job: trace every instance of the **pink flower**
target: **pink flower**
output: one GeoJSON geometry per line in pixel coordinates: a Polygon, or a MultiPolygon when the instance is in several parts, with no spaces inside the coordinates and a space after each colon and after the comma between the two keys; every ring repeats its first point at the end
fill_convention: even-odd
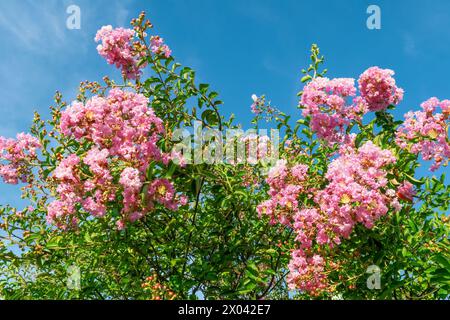
{"type": "Polygon", "coordinates": [[[382,149],[369,140],[357,149],[354,144],[355,135],[346,136],[345,142],[339,150],[339,156],[330,163],[325,176],[328,181],[323,189],[316,189],[308,188],[308,167],[303,164],[296,164],[292,166],[285,160],[280,160],[270,170],[266,181],[270,188],[268,192],[270,199],[264,201],[257,206],[257,211],[260,217],[264,215],[269,216],[271,224],[278,223],[288,226],[294,230],[298,249],[293,252],[289,267],[288,283],[290,288],[306,291],[314,295],[325,289],[328,285],[323,256],[314,253],[317,247],[323,247],[332,248],[341,244],[342,238],[348,238],[357,223],[361,223],[367,228],[372,228],[379,218],[387,214],[390,207],[398,211],[399,205],[394,190],[384,191],[387,185],[387,167],[397,160],[390,151],[382,149]],[[314,201],[311,207],[306,207],[304,202],[299,202],[306,197],[314,201]]]}
{"type": "Polygon", "coordinates": [[[139,190],[142,186],[142,181],[140,176],[140,172],[136,169],[135,168],[127,167],[122,171],[119,182],[123,187],[127,189],[128,188],[134,190],[139,190]]]}
{"type": "MultiPolygon", "coordinates": [[[[258,135],[254,133],[250,133],[245,135],[240,138],[239,142],[243,143],[245,147],[245,151],[246,159],[247,163],[252,164],[256,164],[261,161],[266,160],[270,157],[270,138],[266,135],[258,135]]],[[[242,161],[245,159],[238,159],[238,161],[242,161]]]]}
{"type": "Polygon", "coordinates": [[[99,190],[98,189],[94,197],[89,197],[84,200],[82,204],[82,205],[84,209],[85,210],[91,214],[96,217],[103,217],[106,213],[106,207],[99,192],[99,190]]]}
{"type": "Polygon", "coordinates": [[[413,198],[416,193],[413,186],[410,182],[406,181],[398,188],[397,192],[397,196],[401,199],[409,202],[413,202],[413,198]]]}
{"type": "Polygon", "coordinates": [[[331,143],[340,142],[343,140],[345,126],[349,124],[351,120],[355,120],[360,119],[361,115],[365,113],[366,109],[362,108],[359,100],[355,100],[355,104],[347,104],[347,98],[355,96],[356,90],[354,83],[354,79],[344,78],[331,79],[320,77],[314,79],[304,87],[300,103],[303,108],[303,116],[311,116],[310,126],[320,139],[323,139],[331,143]]]}
{"type": "Polygon", "coordinates": [[[116,222],[116,226],[118,230],[124,230],[126,226],[125,222],[123,220],[119,220],[116,222]]]}
{"type": "Polygon", "coordinates": [[[165,44],[163,38],[162,38],[158,36],[152,36],[150,39],[150,48],[153,53],[158,55],[162,55],[168,58],[170,57],[172,52],[169,47],[165,44]]]}
{"type": "Polygon", "coordinates": [[[263,215],[267,215],[271,216],[273,214],[274,208],[276,205],[276,203],[270,199],[259,204],[256,209],[260,217],[263,215]]]}
{"type": "Polygon", "coordinates": [[[179,202],[179,203],[181,206],[185,206],[188,202],[188,197],[187,197],[183,195],[181,197],[180,195],[179,202]]]}
{"type": "Polygon", "coordinates": [[[167,179],[157,179],[149,182],[148,196],[142,197],[142,188],[149,163],[155,162],[164,165],[174,158],[182,160],[181,154],[163,153],[157,145],[164,131],[162,120],[155,115],[152,109],[148,107],[148,100],[144,95],[113,88],[106,96],[95,96],[84,103],[75,102],[61,113],[61,132],[68,137],[91,146],[81,160],[77,155],[72,154],[62,160],[53,173],[56,183],[57,201],[48,211],[48,221],[65,228],[76,219],[77,211],[80,204],[83,210],[96,217],[105,217],[112,204],[116,208],[121,204],[120,219],[117,223],[119,229],[125,228],[125,223],[136,221],[154,209],[155,203],[159,203],[171,210],[177,210],[179,202],[184,203],[187,199],[177,195],[172,184],[167,179]],[[122,190],[122,202],[117,202],[116,195],[122,190]],[[57,209],[64,213],[62,217],[58,215],[57,209]],[[70,221],[64,217],[71,215],[70,221]]]}
{"type": "Polygon", "coordinates": [[[403,90],[396,86],[395,80],[392,76],[394,75],[394,71],[387,69],[382,69],[378,67],[371,67],[364,72],[360,77],[358,81],[361,96],[367,104],[370,111],[378,111],[386,109],[390,105],[397,105],[403,98],[403,90]]]}
{"type": "Polygon", "coordinates": [[[302,181],[306,180],[306,176],[308,169],[307,165],[299,164],[294,166],[291,169],[291,173],[294,178],[298,181],[302,181]]]}
{"type": "Polygon", "coordinates": [[[41,148],[41,145],[38,139],[28,134],[22,133],[18,133],[15,140],[2,137],[0,137],[0,175],[5,183],[16,184],[20,181],[23,182],[30,182],[32,174],[30,163],[37,158],[36,150],[41,148]]]}
{"type": "Polygon", "coordinates": [[[251,109],[252,113],[257,114],[263,113],[262,112],[261,107],[263,107],[265,103],[264,98],[265,97],[260,98],[254,94],[252,96],[253,104],[251,105],[251,109]]]}
{"type": "Polygon", "coordinates": [[[10,184],[17,184],[19,181],[19,175],[18,170],[15,166],[6,164],[7,165],[1,165],[0,168],[0,175],[5,183],[10,184]]]}
{"type": "Polygon", "coordinates": [[[83,160],[84,163],[88,165],[91,171],[95,174],[100,176],[103,175],[105,176],[109,176],[108,163],[109,151],[106,149],[99,150],[97,147],[93,147],[93,148],[89,150],[86,156],[83,160]]]}
{"type": "Polygon", "coordinates": [[[317,295],[321,290],[326,288],[327,284],[327,277],[325,273],[325,264],[323,258],[317,255],[310,257],[301,250],[293,251],[291,260],[288,266],[290,272],[287,277],[287,281],[289,289],[298,289],[309,292],[312,295],[317,295]]]}
{"type": "Polygon", "coordinates": [[[134,31],[130,29],[118,28],[114,29],[109,25],[107,26],[103,26],[97,33],[95,37],[95,42],[101,42],[101,44],[97,46],[97,50],[100,55],[106,59],[109,64],[112,64],[121,69],[123,76],[129,79],[134,79],[140,75],[140,68],[145,66],[145,65],[138,67],[138,55],[133,48],[132,42],[135,35],[134,31]]]}
{"type": "Polygon", "coordinates": [[[63,159],[53,172],[53,176],[59,180],[62,181],[69,181],[76,182],[79,180],[78,179],[75,173],[75,167],[79,164],[80,160],[78,156],[74,154],[70,154],[67,158],[63,159]]]}
{"type": "Polygon", "coordinates": [[[63,229],[67,229],[67,226],[73,225],[76,220],[73,216],[75,212],[75,199],[69,195],[66,200],[56,200],[50,203],[48,206],[46,219],[48,223],[52,223],[59,227],[63,229]]]}
{"type": "Polygon", "coordinates": [[[436,108],[440,105],[440,101],[435,97],[433,97],[429,99],[421,104],[422,109],[427,113],[431,113],[435,112],[436,108]]]}
{"type": "Polygon", "coordinates": [[[149,196],[157,202],[163,205],[167,208],[172,210],[176,210],[179,205],[175,196],[175,190],[172,184],[169,180],[165,179],[155,179],[149,187],[148,192],[149,196]]]}
{"type": "Polygon", "coordinates": [[[399,147],[407,150],[415,154],[421,154],[424,160],[435,160],[430,170],[434,171],[442,165],[446,165],[450,157],[450,144],[448,141],[448,124],[449,114],[447,110],[450,104],[450,100],[446,100],[440,101],[436,98],[431,98],[421,104],[423,111],[409,112],[405,115],[405,122],[397,129],[396,136],[396,142],[399,147]],[[442,109],[443,113],[436,113],[438,106],[442,109]]]}
{"type": "MultiPolygon", "coordinates": [[[[90,99],[83,105],[75,103],[62,112],[61,119],[61,131],[67,136],[73,136],[77,141],[85,140],[94,142],[97,146],[98,151],[92,150],[94,159],[96,153],[102,151],[98,155],[104,158],[107,151],[111,157],[116,156],[126,161],[137,160],[142,166],[146,166],[150,159],[161,160],[163,156],[156,143],[159,139],[159,134],[163,133],[164,129],[160,118],[156,117],[152,109],[148,107],[148,99],[143,95],[116,89],[112,89],[106,98],[97,96],[90,99]]],[[[87,160],[92,162],[89,156],[87,160]]]]}
{"type": "Polygon", "coordinates": [[[388,209],[388,205],[381,189],[385,187],[387,183],[386,174],[384,167],[397,161],[390,151],[381,149],[370,141],[368,141],[357,150],[341,156],[333,161],[329,166],[326,177],[330,182],[326,188],[316,194],[315,201],[320,204],[321,210],[329,215],[332,221],[336,226],[334,232],[338,231],[337,236],[349,237],[348,229],[338,227],[342,225],[350,223],[356,216],[356,222],[362,222],[367,228],[371,228],[376,220],[387,213],[388,209]],[[352,202],[358,204],[357,206],[351,206],[352,202]],[[344,229],[348,232],[341,233],[344,229]]]}
{"type": "Polygon", "coordinates": [[[140,212],[132,212],[128,217],[128,218],[130,222],[134,222],[140,219],[144,216],[144,214],[140,212]]]}
{"type": "Polygon", "coordinates": [[[287,168],[287,161],[283,159],[279,159],[276,163],[274,167],[270,168],[269,172],[268,173],[267,183],[272,187],[279,187],[284,186],[285,182],[285,178],[286,178],[288,173],[287,168]]]}

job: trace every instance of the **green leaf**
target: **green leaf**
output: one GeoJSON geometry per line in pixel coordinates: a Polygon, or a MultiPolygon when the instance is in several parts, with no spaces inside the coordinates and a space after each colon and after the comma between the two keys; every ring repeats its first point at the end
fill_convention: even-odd
{"type": "Polygon", "coordinates": [[[209,84],[201,84],[200,83],[199,88],[200,93],[205,94],[206,94],[207,90],[208,92],[209,84]]]}
{"type": "Polygon", "coordinates": [[[312,79],[313,78],[309,75],[307,75],[301,78],[301,82],[304,83],[312,79]]]}
{"type": "Polygon", "coordinates": [[[59,236],[56,237],[51,239],[46,243],[46,248],[52,250],[60,249],[61,248],[59,244],[62,238],[59,236]]]}

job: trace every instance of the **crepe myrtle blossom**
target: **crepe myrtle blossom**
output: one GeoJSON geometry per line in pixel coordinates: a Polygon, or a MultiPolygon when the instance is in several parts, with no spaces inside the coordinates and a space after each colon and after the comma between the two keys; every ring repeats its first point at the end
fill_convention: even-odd
{"type": "MultiPolygon", "coordinates": [[[[264,96],[252,95],[253,125],[263,118],[276,121],[277,130],[271,131],[271,139],[265,134],[235,135],[238,126],[224,120],[220,129],[208,128],[207,135],[195,124],[203,122],[184,103],[197,98],[214,109],[220,119],[216,94],[197,89],[192,73],[172,62],[170,49],[161,37],[154,35],[145,41],[151,23],[142,14],[132,22],[133,29],[102,27],[95,36],[98,53],[123,73],[124,85],[105,79],[106,87],[95,85],[81,87],[79,98],[68,106],[56,97],[57,107],[52,109],[52,120],[42,123],[36,118],[31,132],[38,138],[22,133],[14,139],[0,138],[0,175],[6,183],[28,183],[23,194],[34,204],[21,211],[1,210],[2,227],[10,236],[21,230],[24,240],[23,254],[16,257],[34,259],[54,253],[61,258],[64,251],[49,250],[57,228],[91,233],[92,229],[80,230],[91,220],[104,222],[94,224],[99,235],[112,225],[118,230],[130,229],[126,237],[112,237],[121,243],[120,250],[134,244],[151,245],[155,239],[161,263],[149,266],[135,250],[127,257],[145,263],[131,264],[132,272],[120,281],[126,284],[147,273],[135,269],[141,266],[155,273],[145,279],[140,293],[134,285],[129,296],[141,297],[148,291],[154,299],[187,298],[192,292],[192,284],[182,277],[199,276],[199,288],[216,296],[237,295],[229,290],[229,282],[246,283],[246,266],[234,272],[230,281],[213,280],[193,270],[204,261],[203,252],[209,251],[207,242],[193,246],[202,237],[195,234],[210,228],[210,236],[237,226],[227,236],[259,236],[249,257],[261,273],[259,278],[283,278],[288,268],[286,282],[289,289],[316,296],[328,297],[336,288],[336,278],[349,282],[359,280],[362,268],[342,270],[355,256],[363,265],[375,257],[371,239],[380,228],[380,236],[399,230],[399,242],[381,238],[383,253],[399,253],[398,247],[385,245],[389,240],[396,246],[404,241],[406,248],[417,246],[405,236],[409,230],[386,224],[385,229],[380,225],[390,212],[401,212],[389,222],[401,224],[403,218],[413,219],[413,226],[429,212],[433,213],[433,201],[424,201],[423,215],[414,215],[413,203],[417,193],[429,192],[434,198],[439,194],[433,190],[420,190],[401,178],[416,167],[417,162],[403,171],[395,156],[391,130],[376,125],[384,113],[377,113],[377,119],[365,126],[362,117],[369,112],[383,111],[403,99],[403,90],[397,87],[392,70],[370,67],[356,81],[352,78],[324,78],[318,68],[322,60],[317,47],[313,46],[312,60],[299,103],[306,121],[298,120],[295,129],[291,129],[289,117],[271,106],[264,96]],[[196,158],[203,160],[205,146],[219,154],[213,145],[227,128],[234,133],[226,138],[227,151],[232,150],[232,160],[225,165],[197,164],[196,158]],[[189,135],[182,145],[195,144],[193,166],[182,156],[192,149],[171,150],[175,130],[194,122],[194,139],[189,135]],[[251,221],[254,201],[266,195],[255,207],[259,217],[278,227],[273,230],[264,230],[259,223],[251,221]],[[166,113],[160,116],[149,106],[168,99],[175,103],[176,107],[158,111],[166,113]],[[267,256],[271,245],[278,245],[273,256],[280,254],[275,267],[260,257],[267,256]],[[139,81],[148,62],[153,64],[149,81],[139,81]],[[190,201],[180,190],[192,195],[194,200],[186,210],[168,215],[190,201]],[[139,230],[130,226],[153,216],[157,218],[139,230]],[[314,133],[319,140],[303,139],[297,132],[314,133]],[[283,145],[278,146],[280,129],[286,134],[283,145]],[[283,256],[290,245],[290,259],[286,266],[283,256]],[[216,214],[221,204],[227,218],[223,219],[216,214]],[[46,126],[54,126],[49,134],[45,131],[46,126]],[[176,294],[168,288],[175,284],[176,294]],[[227,215],[228,208],[237,214],[227,215]],[[168,230],[167,223],[177,229],[168,230]],[[38,237],[26,238],[35,232],[38,237]],[[311,128],[301,128],[307,122],[311,128]],[[235,141],[238,156],[235,161],[235,141]],[[151,235],[163,235],[152,240],[151,235]],[[350,133],[359,129],[361,134],[350,133]]],[[[407,113],[405,123],[397,129],[395,142],[400,148],[434,161],[432,169],[447,164],[450,153],[448,134],[450,101],[431,98],[422,104],[422,111],[407,113]]],[[[285,287],[283,281],[266,281],[248,291],[237,290],[243,296],[272,297],[285,287]]],[[[435,228],[437,239],[442,239],[445,230],[433,222],[424,234],[429,245],[435,228]]],[[[80,232],[72,233],[59,233],[62,243],[70,244],[80,232]]],[[[239,248],[232,252],[225,246],[227,256],[239,258],[239,248]]],[[[117,294],[107,288],[98,294],[109,296],[117,294]]],[[[424,257],[434,250],[430,244],[423,253],[424,257]]],[[[343,287],[338,287],[345,298],[350,293],[343,287]]],[[[105,254],[100,250],[88,250],[89,254],[105,254]]],[[[214,248],[224,249],[212,240],[214,248]]]]}
{"type": "MultiPolygon", "coordinates": [[[[114,65],[121,70],[123,77],[127,79],[137,79],[142,73],[141,69],[147,66],[145,59],[148,54],[145,48],[139,41],[134,41],[137,37],[137,33],[134,29],[114,28],[110,25],[107,25],[98,30],[94,40],[101,43],[97,47],[98,53],[106,60],[108,64],[114,65]]],[[[168,59],[173,53],[160,36],[154,35],[150,37],[150,44],[149,49],[153,54],[163,56],[168,59]]],[[[145,37],[148,35],[144,32],[141,34],[145,37]]]]}
{"type": "Polygon", "coordinates": [[[413,198],[416,193],[413,186],[410,182],[406,181],[398,188],[397,193],[398,198],[409,202],[413,202],[413,198]]]}
{"type": "Polygon", "coordinates": [[[60,128],[62,133],[79,141],[85,140],[92,142],[100,149],[106,149],[111,157],[118,157],[126,161],[131,161],[142,167],[146,166],[149,159],[162,160],[163,155],[156,144],[164,130],[162,120],[155,115],[152,109],[148,107],[148,100],[144,95],[118,89],[109,90],[108,97],[94,96],[85,103],[75,102],[62,112],[60,128]]]}
{"type": "Polygon", "coordinates": [[[121,70],[124,77],[128,79],[136,79],[141,73],[140,68],[145,67],[145,65],[138,66],[139,58],[145,56],[145,52],[136,50],[133,45],[133,40],[135,36],[135,31],[131,29],[117,28],[113,29],[111,25],[103,26],[97,33],[95,37],[95,42],[101,42],[97,47],[98,53],[107,60],[108,64],[114,65],[121,70]]]}
{"type": "Polygon", "coordinates": [[[158,36],[152,36],[150,39],[150,48],[153,53],[158,55],[162,55],[168,58],[171,56],[172,52],[169,47],[165,44],[163,38],[162,38],[158,36]]]}
{"type": "Polygon", "coordinates": [[[170,209],[175,210],[178,208],[178,200],[176,196],[176,192],[172,184],[169,180],[165,179],[155,179],[150,185],[148,189],[148,196],[155,201],[161,204],[170,209]]]}
{"type": "MultiPolygon", "coordinates": [[[[396,162],[396,160],[390,150],[383,150],[369,140],[358,149],[348,153],[340,155],[338,158],[332,161],[327,170],[326,177],[330,183],[324,190],[318,192],[315,197],[315,201],[319,204],[321,211],[332,217],[332,223],[338,226],[332,230],[338,237],[349,237],[349,230],[348,226],[359,222],[363,224],[368,228],[372,228],[376,220],[387,213],[390,200],[383,191],[388,182],[385,167],[396,162]]],[[[338,244],[339,240],[331,238],[334,242],[338,244]]]]}
{"type": "Polygon", "coordinates": [[[302,96],[300,101],[300,105],[303,109],[302,113],[304,117],[311,117],[310,127],[316,133],[319,138],[332,143],[342,141],[345,127],[349,124],[351,120],[359,120],[366,110],[364,105],[357,99],[354,104],[348,104],[348,99],[356,96],[356,89],[354,83],[354,79],[348,78],[341,78],[331,79],[319,77],[314,79],[304,87],[302,96]]]}
{"type": "Polygon", "coordinates": [[[75,168],[80,162],[80,160],[78,156],[74,154],[70,154],[67,158],[63,159],[55,169],[53,173],[53,176],[57,179],[61,181],[68,182],[78,182],[79,180],[77,179],[75,171],[77,169],[75,168]]]}
{"type": "Polygon", "coordinates": [[[270,169],[266,181],[270,188],[268,192],[271,198],[263,202],[257,206],[257,211],[260,216],[265,215],[269,215],[271,224],[279,223],[290,226],[294,214],[298,208],[298,196],[305,190],[302,184],[302,182],[306,180],[306,175],[308,168],[306,165],[300,164],[290,167],[285,159],[281,159],[276,162],[275,166],[270,169]]]}
{"type": "Polygon", "coordinates": [[[435,171],[442,165],[447,165],[450,157],[450,146],[448,134],[448,129],[450,110],[450,100],[440,100],[434,97],[421,104],[422,111],[411,112],[405,113],[405,120],[396,133],[396,142],[399,147],[415,154],[420,154],[424,160],[434,160],[430,170],[435,171]],[[440,109],[441,112],[436,112],[440,109]]]}
{"type": "Polygon", "coordinates": [[[81,142],[88,142],[93,146],[83,155],[71,154],[61,160],[52,175],[56,183],[57,199],[49,206],[48,221],[62,227],[75,223],[79,209],[96,217],[102,217],[107,214],[112,202],[118,200],[117,195],[121,195],[121,218],[117,223],[118,229],[123,229],[128,222],[133,222],[152,212],[157,203],[171,210],[176,210],[179,205],[188,202],[177,194],[171,182],[167,179],[151,181],[144,200],[141,195],[148,165],[153,161],[166,165],[169,161],[179,157],[174,153],[164,154],[156,144],[165,130],[161,121],[148,106],[148,99],[143,95],[118,89],[111,89],[106,97],[95,96],[84,103],[75,102],[61,113],[60,129],[63,135],[81,142]],[[118,170],[124,164],[128,165],[118,170]],[[118,175],[118,180],[113,178],[118,175]]]}
{"type": "Polygon", "coordinates": [[[139,190],[142,186],[143,185],[142,178],[140,174],[139,170],[135,169],[136,168],[127,167],[121,173],[119,182],[124,188],[134,190],[139,190]]]}
{"type": "Polygon", "coordinates": [[[397,87],[393,78],[394,72],[388,69],[382,69],[378,67],[371,67],[364,72],[358,80],[360,96],[356,96],[357,92],[355,85],[355,80],[351,78],[340,78],[330,79],[323,77],[319,77],[315,78],[304,87],[300,102],[300,105],[303,110],[303,116],[307,116],[311,117],[310,124],[312,130],[316,133],[319,138],[332,143],[341,142],[345,137],[344,129],[353,121],[360,121],[363,115],[370,111],[378,111],[386,109],[390,104],[397,104],[403,99],[403,90],[397,87]]]}
{"type": "Polygon", "coordinates": [[[18,133],[15,139],[9,139],[4,137],[0,137],[0,175],[5,183],[12,184],[17,184],[19,181],[25,183],[31,182],[32,176],[30,167],[30,163],[37,158],[36,151],[42,147],[38,139],[26,133],[18,133]]]}
{"type": "Polygon", "coordinates": [[[346,138],[347,144],[340,148],[338,157],[329,164],[325,177],[328,182],[323,189],[315,189],[308,187],[308,166],[304,164],[289,164],[287,160],[281,159],[270,169],[266,181],[270,188],[268,192],[270,199],[263,202],[256,208],[260,216],[265,215],[269,216],[271,224],[280,223],[292,228],[296,235],[297,249],[293,252],[291,261],[289,265],[290,273],[288,279],[289,287],[307,291],[314,294],[328,286],[323,257],[314,253],[317,246],[332,248],[341,244],[342,239],[349,237],[355,226],[358,222],[368,228],[372,228],[377,220],[388,213],[390,207],[397,212],[402,207],[397,199],[411,196],[411,191],[407,183],[397,191],[404,197],[397,196],[394,190],[386,188],[388,184],[386,168],[396,162],[394,155],[388,150],[384,150],[375,145],[372,141],[368,141],[358,148],[354,147],[354,137],[346,138]],[[301,198],[308,198],[313,200],[315,206],[306,206],[302,204],[301,198]]]}
{"type": "Polygon", "coordinates": [[[289,273],[286,280],[289,288],[292,290],[297,289],[308,292],[313,296],[318,294],[319,292],[327,287],[327,281],[324,273],[325,265],[325,261],[321,256],[316,254],[311,257],[306,256],[305,252],[301,250],[296,250],[292,252],[291,259],[288,265],[289,273]]]}
{"type": "Polygon", "coordinates": [[[369,111],[380,111],[385,109],[390,105],[396,105],[402,101],[404,92],[403,89],[397,87],[395,79],[392,76],[396,73],[389,69],[382,69],[375,66],[366,70],[360,77],[358,81],[360,94],[367,104],[369,111]]]}

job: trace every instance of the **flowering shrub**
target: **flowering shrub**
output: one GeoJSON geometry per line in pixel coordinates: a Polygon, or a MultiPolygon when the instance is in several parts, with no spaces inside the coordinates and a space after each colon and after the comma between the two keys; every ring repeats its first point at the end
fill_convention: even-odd
{"type": "MultiPolygon", "coordinates": [[[[393,142],[394,138],[398,146],[415,154],[423,152],[423,159],[438,158],[431,169],[436,169],[442,159],[449,156],[444,152],[448,149],[447,116],[441,114],[431,115],[439,104],[444,111],[449,103],[432,98],[421,106],[428,113],[429,125],[423,130],[426,112],[414,114],[422,121],[412,120],[412,113],[405,114],[407,119],[396,131],[386,127],[386,123],[395,125],[388,113],[377,113],[377,118],[365,127],[362,123],[362,116],[371,111],[382,111],[401,101],[403,97],[403,90],[396,87],[392,71],[371,67],[362,74],[358,80],[360,96],[355,98],[356,90],[353,79],[327,79],[317,72],[317,62],[323,62],[323,58],[318,58],[318,50],[313,46],[313,64],[310,68],[318,77],[307,75],[302,81],[308,82],[301,93],[300,106],[308,119],[297,121],[302,124],[309,124],[312,132],[302,131],[310,138],[314,132],[324,143],[314,150],[314,143],[306,144],[296,134],[290,143],[304,145],[312,153],[303,152],[299,155],[285,148],[285,159],[280,160],[269,171],[267,178],[269,200],[263,201],[257,208],[258,213],[270,216],[270,224],[280,223],[293,231],[295,235],[286,281],[290,289],[297,289],[311,296],[318,296],[338,291],[342,284],[344,263],[335,255],[342,255],[340,246],[347,245],[355,229],[374,229],[378,221],[389,213],[394,216],[401,214],[405,210],[410,211],[417,193],[414,186],[409,180],[415,182],[418,187],[424,183],[412,178],[402,165],[399,151],[393,142]],[[415,132],[425,132],[434,147],[421,148],[423,141],[415,139],[411,148],[407,146],[415,137],[415,132]],[[331,162],[326,161],[322,170],[312,170],[314,164],[321,168],[320,162],[314,160],[321,153],[331,157],[331,162]],[[373,128],[377,124],[381,126],[382,131],[375,135],[373,128]],[[357,134],[349,132],[355,124],[361,131],[357,134]],[[332,280],[333,274],[338,274],[338,282],[332,280]],[[352,102],[348,104],[348,97],[352,97],[352,102]],[[327,151],[323,146],[331,146],[327,151]],[[403,175],[403,183],[398,181],[403,175]],[[338,146],[332,144],[339,142],[338,146]]],[[[444,207],[449,207],[447,198],[444,207]]],[[[352,284],[347,288],[354,289],[352,284]]]]}
{"type": "MultiPolygon", "coordinates": [[[[340,244],[342,238],[349,238],[355,224],[360,222],[367,228],[372,228],[376,220],[387,213],[391,203],[394,210],[398,210],[400,205],[392,189],[382,192],[387,184],[386,171],[382,168],[396,161],[390,151],[382,150],[369,141],[356,150],[346,148],[345,152],[329,164],[325,177],[329,182],[323,190],[304,189],[300,186],[308,183],[304,181],[307,168],[303,165],[295,165],[291,173],[302,172],[297,174],[299,186],[280,186],[282,190],[278,195],[272,193],[273,199],[278,197],[281,210],[288,210],[291,221],[282,218],[281,222],[292,226],[296,234],[295,240],[299,242],[299,249],[292,253],[293,258],[289,265],[290,273],[287,281],[291,288],[298,288],[314,292],[318,289],[324,288],[326,276],[319,274],[324,272],[324,259],[319,255],[314,253],[314,242],[318,247],[325,246],[331,248],[340,244]],[[299,207],[297,200],[301,189],[306,190],[306,195],[313,198],[315,207],[299,207]],[[311,276],[316,280],[310,280],[311,276]]],[[[271,178],[269,173],[268,183],[270,184],[271,178]]]]}
{"type": "MultiPolygon", "coordinates": [[[[36,112],[30,134],[19,134],[16,139],[0,138],[0,177],[8,184],[22,183],[22,196],[27,202],[22,210],[2,203],[0,211],[0,296],[9,299],[125,299],[158,299],[237,298],[241,299],[382,298],[448,298],[450,276],[448,226],[449,189],[444,176],[417,177],[420,156],[425,160],[434,160],[431,170],[446,166],[449,158],[448,120],[450,102],[433,98],[422,104],[423,111],[407,113],[405,121],[395,120],[390,111],[402,100],[403,90],[397,87],[391,70],[373,67],[363,72],[358,81],[348,78],[325,78],[321,66],[324,61],[316,45],[311,50],[312,63],[303,73],[304,88],[299,94],[299,112],[292,117],[271,106],[264,96],[252,96],[253,132],[236,139],[244,153],[222,162],[190,162],[191,155],[179,150],[178,146],[192,144],[204,154],[221,154],[217,148],[220,139],[202,143],[191,137],[180,137],[178,130],[198,124],[219,134],[240,128],[231,117],[227,119],[219,113],[222,102],[208,84],[196,84],[194,70],[176,63],[169,47],[160,36],[152,34],[152,25],[142,14],[131,22],[132,29],[102,27],[95,37],[99,54],[119,69],[123,82],[104,77],[103,82],[82,82],[76,100],[68,104],[58,92],[48,121],[36,112]],[[381,288],[373,290],[367,286],[367,271],[374,265],[381,270],[381,288]],[[261,119],[280,130],[280,143],[266,134],[256,135],[261,119]],[[81,276],[80,291],[66,286],[69,269],[77,265],[81,276]],[[276,162],[264,161],[266,156],[278,157],[276,162]]],[[[234,139],[223,144],[234,149],[234,139]]]]}

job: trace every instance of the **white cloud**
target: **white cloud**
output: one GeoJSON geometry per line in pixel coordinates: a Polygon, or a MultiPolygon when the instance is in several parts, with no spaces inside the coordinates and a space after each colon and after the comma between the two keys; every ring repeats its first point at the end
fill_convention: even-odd
{"type": "Polygon", "coordinates": [[[66,36],[68,31],[65,27],[66,12],[65,11],[66,5],[61,1],[49,0],[44,2],[32,1],[0,1],[0,29],[7,31],[2,33],[11,35],[13,39],[25,46],[27,50],[33,51],[35,53],[46,53],[50,50],[65,44],[67,38],[66,36]]]}
{"type": "Polygon", "coordinates": [[[418,52],[417,51],[416,42],[412,35],[410,34],[405,34],[403,37],[403,50],[405,54],[409,56],[413,56],[417,55],[418,52]]]}
{"type": "Polygon", "coordinates": [[[128,3],[129,5],[129,1],[120,1],[115,3],[115,8],[116,22],[117,26],[121,26],[123,27],[128,25],[130,21],[128,21],[129,17],[129,11],[127,8],[128,3]]]}
{"type": "Polygon", "coordinates": [[[238,12],[246,16],[259,22],[268,23],[274,23],[279,21],[279,17],[274,10],[277,7],[270,6],[270,1],[269,3],[260,1],[249,0],[245,1],[239,1],[237,7],[238,12]]]}

